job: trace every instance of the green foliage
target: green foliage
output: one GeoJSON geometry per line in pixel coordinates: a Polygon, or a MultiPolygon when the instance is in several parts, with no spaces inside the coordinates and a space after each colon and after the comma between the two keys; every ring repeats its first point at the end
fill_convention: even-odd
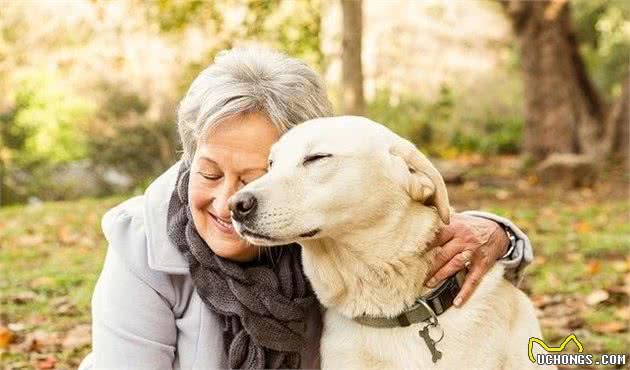
{"type": "Polygon", "coordinates": [[[12,98],[13,103],[6,110],[0,113],[0,187],[1,201],[3,205],[18,201],[22,201],[35,194],[41,196],[54,193],[53,200],[68,190],[61,187],[55,191],[55,184],[50,182],[49,177],[52,169],[85,157],[87,145],[87,140],[82,129],[93,115],[95,108],[93,103],[77,95],[66,86],[56,74],[40,72],[25,74],[19,77],[12,98]]]}
{"type": "Polygon", "coordinates": [[[388,90],[379,91],[367,107],[367,116],[386,125],[395,132],[409,139],[425,150],[434,151],[445,144],[444,127],[450,125],[454,104],[452,92],[448,87],[443,86],[437,99],[433,102],[427,103],[417,96],[407,95],[395,98],[388,90]]]}
{"type": "MultiPolygon", "coordinates": [[[[320,48],[321,40],[321,18],[322,0],[294,0],[288,1],[268,0],[269,3],[276,4],[275,8],[267,7],[267,16],[264,22],[246,22],[249,36],[259,33],[261,40],[270,42],[272,46],[281,50],[292,56],[305,60],[311,66],[322,71],[325,62],[323,53],[320,48]]],[[[252,7],[252,4],[260,4],[265,2],[250,0],[250,14],[256,14],[262,12],[256,11],[257,7],[252,7]]]]}
{"type": "Polygon", "coordinates": [[[174,115],[168,115],[157,120],[149,118],[146,113],[150,103],[134,93],[123,89],[110,86],[105,100],[94,121],[87,130],[89,135],[87,156],[96,168],[105,169],[114,169],[131,178],[136,185],[140,185],[158,175],[176,161],[177,157],[176,149],[178,142],[174,115]]]}
{"type": "Polygon", "coordinates": [[[487,154],[502,154],[518,152],[520,146],[522,126],[522,117],[494,113],[489,109],[485,110],[483,115],[476,117],[461,111],[466,109],[458,103],[458,99],[450,88],[445,85],[440,90],[438,97],[433,102],[426,102],[416,96],[406,95],[396,99],[387,91],[379,91],[376,95],[375,99],[368,104],[367,116],[386,125],[395,132],[408,138],[424,151],[434,156],[446,157],[465,152],[479,152],[487,154]]]}
{"type": "Polygon", "coordinates": [[[5,147],[12,151],[9,155],[14,165],[26,167],[36,164],[59,164],[82,158],[85,154],[86,140],[80,128],[95,110],[92,103],[74,94],[68,89],[52,74],[39,73],[24,76],[19,82],[15,94],[15,105],[8,111],[3,113],[0,119],[2,124],[0,134],[5,147]]]}
{"type": "Polygon", "coordinates": [[[487,154],[515,154],[519,152],[522,133],[523,121],[521,117],[499,116],[489,115],[469,123],[470,127],[460,127],[455,130],[450,139],[450,144],[455,148],[462,152],[477,152],[487,154]]]}
{"type": "Polygon", "coordinates": [[[146,6],[147,15],[149,19],[156,21],[162,31],[167,32],[179,32],[186,28],[192,22],[205,23],[221,24],[222,20],[221,12],[217,10],[215,1],[191,0],[159,0],[149,3],[139,3],[146,6]]]}
{"type": "Polygon", "coordinates": [[[592,78],[596,84],[603,92],[608,97],[619,94],[621,90],[621,85],[628,72],[630,49],[630,2],[619,0],[614,1],[604,0],[577,0],[572,3],[574,11],[574,19],[581,52],[584,57],[588,69],[592,78]]]}
{"type": "Polygon", "coordinates": [[[177,138],[173,114],[156,119],[148,118],[149,101],[132,92],[109,85],[99,86],[99,90],[106,94],[104,101],[100,102],[98,108],[63,88],[51,75],[27,75],[16,88],[15,105],[0,116],[0,135],[3,145],[0,151],[2,162],[2,205],[21,202],[33,196],[46,200],[74,199],[86,196],[103,195],[119,190],[108,185],[102,176],[105,171],[113,169],[129,177],[133,184],[139,186],[160,173],[176,160],[177,138]]]}
{"type": "Polygon", "coordinates": [[[163,32],[172,33],[182,32],[188,27],[201,27],[214,37],[215,44],[205,59],[210,61],[219,50],[230,48],[240,41],[258,41],[283,51],[292,56],[300,58],[316,68],[323,70],[324,57],[320,48],[321,16],[322,0],[248,0],[235,4],[230,0],[216,1],[198,1],[160,0],[147,6],[148,19],[155,21],[163,32]],[[228,24],[224,13],[238,16],[239,7],[244,13],[238,24],[228,24]]]}

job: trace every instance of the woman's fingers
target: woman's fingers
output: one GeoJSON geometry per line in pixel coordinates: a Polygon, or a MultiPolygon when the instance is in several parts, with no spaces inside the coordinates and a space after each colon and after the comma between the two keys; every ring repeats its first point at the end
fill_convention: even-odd
{"type": "Polygon", "coordinates": [[[430,278],[438,271],[444,267],[455,255],[461,251],[461,248],[456,243],[450,242],[436,248],[436,253],[432,259],[430,269],[425,282],[430,278]]]}
{"type": "Polygon", "coordinates": [[[473,293],[476,288],[479,284],[483,276],[486,272],[485,265],[479,261],[473,261],[467,274],[463,285],[454,302],[455,307],[461,307],[462,303],[463,305],[473,293]]]}
{"type": "Polygon", "coordinates": [[[472,262],[473,256],[473,252],[470,250],[458,251],[457,246],[452,245],[447,249],[446,245],[442,249],[447,251],[443,255],[435,260],[443,261],[442,266],[427,282],[426,285],[431,288],[436,286],[437,284],[465,267],[467,262],[472,262]]]}
{"type": "Polygon", "coordinates": [[[447,243],[454,238],[455,234],[455,228],[451,225],[444,226],[440,228],[433,241],[430,246],[431,248],[444,246],[447,243]]]}

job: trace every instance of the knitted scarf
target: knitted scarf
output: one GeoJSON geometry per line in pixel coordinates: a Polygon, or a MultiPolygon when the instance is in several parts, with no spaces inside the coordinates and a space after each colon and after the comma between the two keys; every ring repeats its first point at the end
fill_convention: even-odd
{"type": "Polygon", "coordinates": [[[297,244],[267,249],[257,260],[246,263],[235,262],[216,255],[201,237],[194,226],[188,201],[189,167],[182,163],[175,188],[170,200],[168,212],[168,234],[170,239],[186,257],[193,282],[204,304],[223,321],[223,338],[230,368],[300,368],[300,353],[305,345],[305,331],[307,310],[317,304],[314,293],[303,273],[301,261],[301,249],[297,244]]]}

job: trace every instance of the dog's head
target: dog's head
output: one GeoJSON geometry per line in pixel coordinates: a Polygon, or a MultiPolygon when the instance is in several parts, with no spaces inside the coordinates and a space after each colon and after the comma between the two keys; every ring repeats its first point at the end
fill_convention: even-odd
{"type": "Polygon", "coordinates": [[[383,222],[384,218],[403,214],[405,209],[413,202],[419,202],[428,207],[435,207],[443,223],[449,223],[449,204],[444,181],[435,168],[413,144],[401,138],[383,126],[365,118],[347,116],[310,120],[296,127],[283,136],[272,148],[269,160],[269,170],[267,174],[252,182],[231,197],[229,202],[233,223],[238,233],[251,243],[259,245],[280,245],[313,238],[330,237],[335,238],[348,233],[360,232],[383,222]]]}

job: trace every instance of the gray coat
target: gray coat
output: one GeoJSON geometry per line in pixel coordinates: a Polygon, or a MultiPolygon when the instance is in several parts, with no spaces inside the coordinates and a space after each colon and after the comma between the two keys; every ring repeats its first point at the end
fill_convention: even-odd
{"type": "MultiPolygon", "coordinates": [[[[179,164],[175,164],[149,186],[144,195],[132,198],[108,211],[102,219],[102,228],[109,245],[103,269],[96,285],[92,301],[93,336],[91,353],[83,361],[79,369],[206,369],[227,368],[227,363],[223,348],[221,325],[216,315],[205,306],[194,287],[188,269],[188,264],[184,257],[170,241],[167,234],[166,219],[169,200],[175,185],[179,164]]],[[[470,214],[495,220],[511,228],[518,238],[517,247],[510,257],[502,261],[508,269],[506,276],[514,281],[520,278],[523,267],[532,260],[531,246],[526,236],[509,221],[494,215],[481,212],[470,212],[470,214]]],[[[321,329],[316,318],[321,307],[312,307],[307,324],[307,342],[313,344],[302,353],[302,363],[305,368],[319,368],[319,341],[321,329]]]]}

